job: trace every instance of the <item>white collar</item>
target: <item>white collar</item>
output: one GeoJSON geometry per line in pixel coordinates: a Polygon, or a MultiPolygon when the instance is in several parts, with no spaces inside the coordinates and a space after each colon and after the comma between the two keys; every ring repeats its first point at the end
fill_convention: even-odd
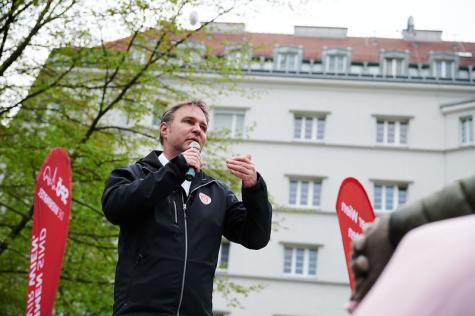
{"type": "Polygon", "coordinates": [[[164,153],[162,152],[158,157],[160,163],[164,166],[170,161],[166,158],[166,157],[164,153]]]}

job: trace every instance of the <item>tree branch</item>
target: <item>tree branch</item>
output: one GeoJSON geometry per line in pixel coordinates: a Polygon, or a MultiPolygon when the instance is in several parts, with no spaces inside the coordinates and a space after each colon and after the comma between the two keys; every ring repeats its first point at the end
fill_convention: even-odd
{"type": "Polygon", "coordinates": [[[8,235],[6,240],[2,241],[0,241],[0,257],[4,251],[9,247],[9,240],[12,240],[16,238],[20,233],[26,225],[32,218],[33,214],[33,206],[31,206],[30,210],[27,216],[23,216],[19,223],[13,227],[9,235],[8,235]]]}
{"type": "Polygon", "coordinates": [[[102,216],[103,215],[102,211],[97,210],[97,209],[90,205],[83,202],[78,199],[73,197],[72,200],[73,202],[85,207],[91,210],[97,214],[102,216]]]}
{"type": "Polygon", "coordinates": [[[114,285],[114,282],[103,280],[90,280],[82,278],[72,278],[67,276],[61,275],[61,280],[62,280],[81,283],[88,284],[108,285],[114,285]]]}
{"type": "Polygon", "coordinates": [[[13,212],[14,213],[23,217],[27,216],[27,214],[21,213],[23,212],[17,210],[10,206],[0,201],[0,205],[13,212]]]}
{"type": "Polygon", "coordinates": [[[70,73],[75,66],[73,63],[66,71],[62,73],[50,84],[41,89],[37,90],[32,93],[30,93],[25,97],[21,100],[11,106],[5,107],[0,111],[0,117],[6,113],[14,109],[19,106],[26,101],[39,95],[58,85],[65,76],[70,73]]]}
{"type": "Polygon", "coordinates": [[[44,24],[43,18],[45,17],[49,10],[51,6],[53,0],[47,0],[46,4],[36,20],[35,24],[32,28],[27,36],[18,44],[16,48],[4,62],[0,66],[0,76],[3,76],[4,72],[21,56],[24,50],[28,45],[32,39],[39,31],[44,24]]]}
{"type": "Polygon", "coordinates": [[[74,242],[92,247],[103,250],[115,250],[118,248],[115,246],[109,246],[101,245],[81,240],[70,235],[69,234],[68,239],[74,242]]]}
{"type": "Polygon", "coordinates": [[[123,127],[119,126],[102,126],[100,127],[96,127],[96,131],[106,130],[110,129],[114,129],[127,132],[137,134],[154,140],[158,139],[156,135],[153,135],[143,132],[130,128],[123,127]]]}

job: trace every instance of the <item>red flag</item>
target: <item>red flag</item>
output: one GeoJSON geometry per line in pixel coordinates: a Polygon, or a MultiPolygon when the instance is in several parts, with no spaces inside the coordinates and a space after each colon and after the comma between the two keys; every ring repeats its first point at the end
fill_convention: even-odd
{"type": "Polygon", "coordinates": [[[70,162],[67,152],[61,148],[55,148],[49,154],[43,163],[37,175],[34,199],[34,208],[28,279],[26,310],[26,316],[48,316],[52,314],[66,243],[70,212],[70,205],[72,194],[72,182],[70,162]]]}
{"type": "Polygon", "coordinates": [[[351,259],[351,252],[352,242],[357,236],[363,232],[363,228],[374,220],[375,216],[372,207],[365,190],[357,179],[349,177],[342,181],[337,199],[336,205],[336,209],[338,217],[345,255],[350,282],[350,286],[353,292],[354,290],[354,280],[350,265],[351,259]]]}

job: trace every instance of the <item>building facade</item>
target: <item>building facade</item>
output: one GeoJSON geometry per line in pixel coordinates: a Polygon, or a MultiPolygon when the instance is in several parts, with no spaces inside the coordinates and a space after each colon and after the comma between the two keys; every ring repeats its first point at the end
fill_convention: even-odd
{"type": "Polygon", "coordinates": [[[210,127],[216,130],[227,128],[231,137],[241,138],[242,142],[232,148],[235,153],[251,153],[258,169],[266,179],[274,205],[276,226],[268,246],[261,251],[251,251],[223,239],[217,275],[247,286],[259,284],[263,288],[248,297],[240,299],[241,308],[230,307],[220,293],[215,294],[214,305],[216,315],[248,316],[252,315],[283,316],[346,315],[344,308],[350,296],[349,286],[335,206],[339,186],[345,177],[354,176],[364,185],[377,214],[394,211],[400,205],[414,201],[456,180],[475,173],[475,149],[473,121],[475,112],[475,44],[441,41],[441,31],[415,31],[411,20],[401,39],[353,38],[346,36],[346,28],[296,27],[294,35],[245,33],[242,25],[236,25],[234,33],[219,33],[219,25],[204,41],[205,45],[215,44],[215,53],[231,59],[238,58],[229,47],[237,47],[244,42],[250,43],[250,62],[244,67],[245,75],[238,83],[240,90],[252,92],[253,98],[232,92],[208,101],[213,107],[210,127]]]}

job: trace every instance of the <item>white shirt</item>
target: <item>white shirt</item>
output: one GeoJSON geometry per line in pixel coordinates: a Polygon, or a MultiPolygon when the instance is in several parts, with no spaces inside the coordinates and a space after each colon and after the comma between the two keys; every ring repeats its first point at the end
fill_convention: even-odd
{"type": "MultiPolygon", "coordinates": [[[[189,181],[185,180],[181,185],[185,191],[188,196],[190,188],[191,184],[191,181],[189,181]]],[[[158,158],[161,164],[164,166],[168,163],[169,163],[169,161],[166,157],[162,151],[158,158]]]]}

